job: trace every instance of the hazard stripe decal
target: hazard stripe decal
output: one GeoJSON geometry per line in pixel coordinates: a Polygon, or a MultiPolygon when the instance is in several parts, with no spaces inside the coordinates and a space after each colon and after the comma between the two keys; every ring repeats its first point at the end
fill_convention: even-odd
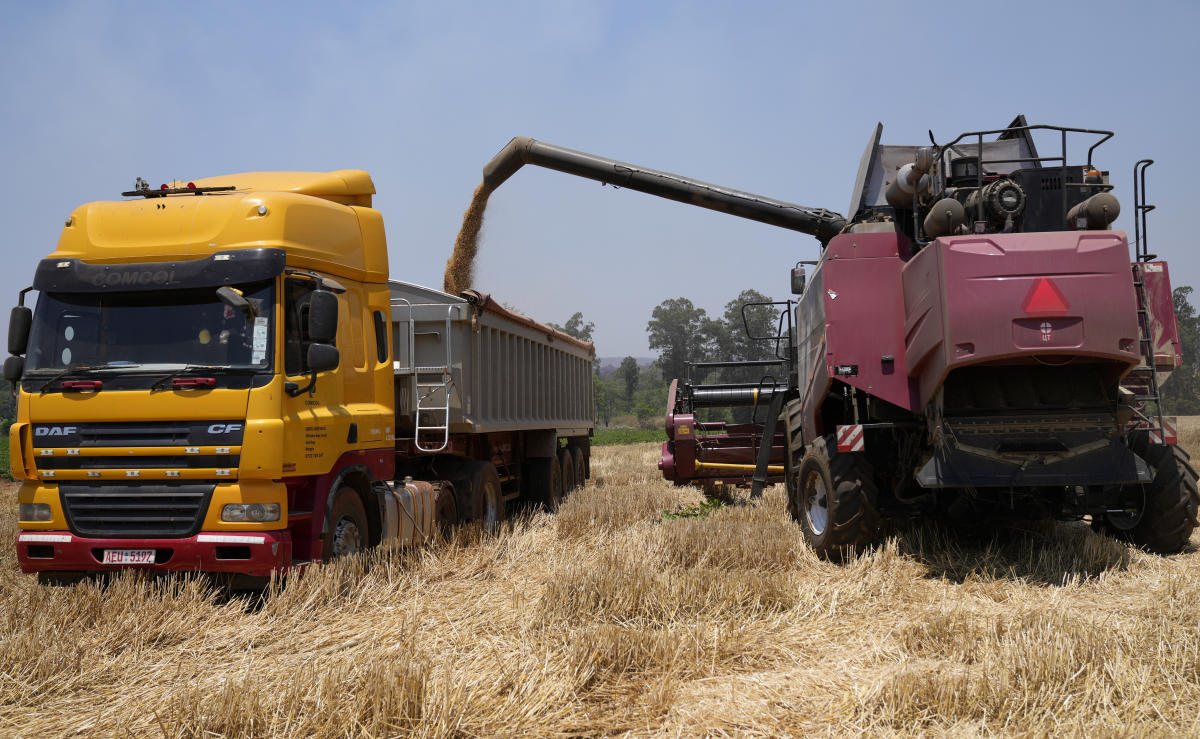
{"type": "Polygon", "coordinates": [[[839,452],[862,452],[865,448],[865,436],[863,427],[860,423],[853,425],[841,425],[837,426],[837,447],[839,452]]]}

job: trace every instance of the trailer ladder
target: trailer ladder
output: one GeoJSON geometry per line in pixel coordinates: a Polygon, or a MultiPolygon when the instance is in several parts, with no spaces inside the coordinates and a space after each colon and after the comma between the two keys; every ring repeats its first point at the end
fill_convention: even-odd
{"type": "MultiPolygon", "coordinates": [[[[448,446],[449,440],[451,395],[454,384],[452,373],[451,319],[454,306],[448,304],[443,330],[416,332],[412,325],[414,346],[416,336],[429,335],[441,340],[444,350],[444,363],[440,365],[420,366],[413,367],[416,396],[415,415],[414,444],[417,450],[427,453],[441,452],[448,446]]],[[[414,365],[417,358],[413,355],[414,365]]]]}
{"type": "Polygon", "coordinates": [[[394,308],[402,305],[408,309],[406,355],[410,366],[401,368],[397,362],[396,374],[411,376],[409,390],[414,416],[414,445],[417,450],[427,453],[439,453],[449,445],[450,403],[454,385],[452,369],[451,323],[454,309],[454,305],[447,305],[442,331],[432,330],[418,331],[412,305],[407,299],[393,299],[394,308]],[[418,336],[430,336],[443,344],[443,360],[441,364],[426,366],[417,364],[416,342],[418,336]]]}

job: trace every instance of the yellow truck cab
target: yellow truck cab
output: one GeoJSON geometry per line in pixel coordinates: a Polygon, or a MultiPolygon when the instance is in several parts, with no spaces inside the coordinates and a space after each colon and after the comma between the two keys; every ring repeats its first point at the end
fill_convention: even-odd
{"type": "MultiPolygon", "coordinates": [[[[590,381],[571,423],[533,419],[513,427],[488,429],[470,412],[472,384],[462,373],[483,372],[487,357],[466,353],[442,365],[442,387],[420,387],[419,328],[411,299],[401,299],[407,311],[402,332],[393,322],[393,301],[406,283],[390,283],[382,217],[370,204],[375,186],[364,170],[325,173],[277,172],[237,174],[152,190],[141,182],[123,201],[90,202],[71,213],[55,251],[39,263],[31,289],[38,292],[37,308],[14,307],[4,373],[18,388],[18,419],[10,428],[11,472],[20,478],[18,556],[21,568],[53,580],[68,580],[89,572],[127,568],[227,572],[260,577],[393,538],[418,541],[455,518],[503,519],[505,503],[521,496],[551,500],[548,461],[556,463],[560,498],[564,458],[584,457],[591,428],[590,381]],[[398,418],[396,389],[408,396],[398,418]],[[397,348],[409,361],[401,368],[397,348]]],[[[458,323],[479,330],[480,301],[425,290],[459,310],[458,323]]],[[[591,347],[550,331],[540,343],[555,342],[582,361],[595,354],[591,347]]]]}

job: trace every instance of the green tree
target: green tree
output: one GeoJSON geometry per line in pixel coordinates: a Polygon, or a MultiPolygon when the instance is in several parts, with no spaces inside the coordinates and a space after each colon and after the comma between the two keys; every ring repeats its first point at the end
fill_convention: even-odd
{"type": "Polygon", "coordinates": [[[0,432],[7,433],[10,425],[14,422],[16,415],[16,410],[14,400],[13,385],[6,380],[0,383],[0,432]]]}
{"type": "Polygon", "coordinates": [[[637,390],[639,377],[639,366],[637,360],[631,356],[627,356],[622,361],[616,373],[624,383],[625,391],[625,398],[632,404],[635,391],[637,390]]]}
{"type": "Polygon", "coordinates": [[[1194,289],[1189,286],[1182,286],[1174,289],[1172,296],[1179,330],[1183,360],[1182,366],[1176,369],[1162,387],[1162,395],[1164,403],[1164,412],[1181,415],[1192,415],[1200,413],[1200,361],[1196,354],[1200,349],[1200,318],[1188,298],[1194,289]]]}
{"type": "Polygon", "coordinates": [[[575,312],[567,321],[564,326],[553,323],[547,324],[551,327],[583,341],[592,342],[593,338],[594,322],[585,322],[581,312],[575,312]]]}
{"type": "Polygon", "coordinates": [[[695,307],[690,300],[681,297],[666,300],[655,307],[647,327],[650,348],[659,351],[659,361],[663,377],[680,378],[687,376],[687,363],[709,359],[713,343],[713,323],[704,309],[695,307]]]}

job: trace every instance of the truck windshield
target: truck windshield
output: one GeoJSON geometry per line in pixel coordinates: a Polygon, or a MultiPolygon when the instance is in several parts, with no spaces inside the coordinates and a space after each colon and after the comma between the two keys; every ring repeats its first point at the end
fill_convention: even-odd
{"type": "Polygon", "coordinates": [[[35,311],[26,366],[27,371],[60,371],[69,367],[144,369],[162,371],[196,365],[242,369],[265,370],[272,366],[271,334],[275,284],[270,280],[235,286],[250,305],[243,311],[221,300],[215,287],[102,293],[43,293],[39,297],[35,311]]]}

